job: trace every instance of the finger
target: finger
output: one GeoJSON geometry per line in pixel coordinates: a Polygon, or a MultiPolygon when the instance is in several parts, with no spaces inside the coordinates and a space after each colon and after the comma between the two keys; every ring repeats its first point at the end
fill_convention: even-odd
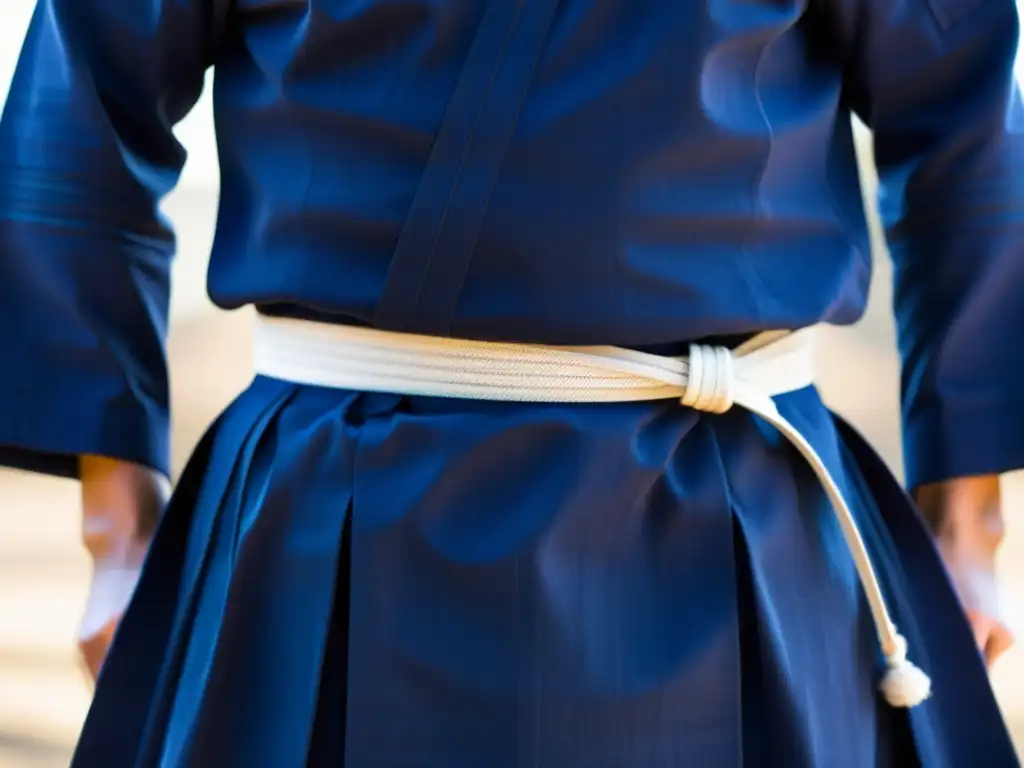
{"type": "Polygon", "coordinates": [[[97,633],[79,642],[79,651],[81,659],[87,671],[93,682],[98,678],[101,668],[110,647],[117,624],[117,619],[112,620],[97,633]]]}
{"type": "Polygon", "coordinates": [[[1004,626],[996,624],[992,630],[984,647],[984,653],[987,667],[991,668],[1014,644],[1014,638],[1011,632],[1004,626]]]}
{"type": "Polygon", "coordinates": [[[986,615],[975,611],[968,611],[967,615],[976,645],[980,652],[985,655],[989,640],[995,628],[995,622],[986,615]]]}

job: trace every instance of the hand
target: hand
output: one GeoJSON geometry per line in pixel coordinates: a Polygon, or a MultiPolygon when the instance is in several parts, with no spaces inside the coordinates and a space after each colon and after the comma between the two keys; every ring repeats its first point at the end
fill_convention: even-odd
{"type": "Polygon", "coordinates": [[[1002,601],[996,574],[996,555],[1004,535],[999,476],[980,476],[956,479],[924,486],[917,490],[915,498],[923,516],[931,527],[939,550],[972,628],[979,648],[989,669],[1013,645],[1014,635],[1002,601]]]}
{"type": "Polygon", "coordinates": [[[158,472],[136,465],[102,457],[82,456],[79,462],[83,506],[82,529],[83,541],[93,560],[93,571],[89,594],[79,630],[79,652],[90,678],[96,680],[118,624],[133,594],[151,538],[169,495],[169,484],[158,472]]]}

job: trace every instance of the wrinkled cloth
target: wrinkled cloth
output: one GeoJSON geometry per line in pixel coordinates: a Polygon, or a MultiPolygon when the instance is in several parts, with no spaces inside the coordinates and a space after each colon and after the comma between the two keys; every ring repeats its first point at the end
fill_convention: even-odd
{"type": "MultiPolygon", "coordinates": [[[[1024,467],[1024,403],[1014,345],[1024,329],[1024,119],[1013,73],[1019,26],[1014,0],[789,0],[759,6],[720,0],[149,0],[39,0],[0,124],[0,347],[11,364],[0,366],[0,464],[73,477],[79,454],[100,455],[169,471],[169,415],[165,343],[173,235],[158,209],[185,162],[172,128],[193,106],[212,66],[222,186],[208,292],[220,307],[468,339],[664,349],[701,339],[856,320],[863,311],[871,269],[850,117],[859,114],[873,131],[895,279],[908,483],[1024,467]]],[[[99,682],[73,768],[344,765],[348,768],[710,768],[749,765],[837,768],[923,764],[929,768],[1017,765],[979,658],[926,531],[879,460],[808,392],[786,397],[787,413],[847,486],[915,661],[933,677],[935,697],[909,714],[884,708],[875,689],[880,666],[850,562],[814,478],[771,429],[741,412],[705,418],[678,405],[552,406],[474,404],[329,391],[258,379],[212,427],[175,494],[99,682]]]]}
{"type": "Polygon", "coordinates": [[[708,417],[671,403],[577,406],[483,403],[333,391],[258,378],[212,427],[183,476],[99,683],[73,766],[303,766],[480,768],[676,768],[680,766],[813,766],[823,768],[1013,766],[1017,764],[971,636],[925,529],[883,465],[847,426],[837,426],[812,389],[779,398],[780,406],[845,482],[892,606],[918,660],[933,677],[936,696],[911,711],[888,707],[876,690],[882,662],[851,559],[827,500],[801,456],[761,422],[741,411],[708,417]]]}
{"type": "Polygon", "coordinates": [[[895,279],[895,305],[903,361],[904,461],[909,485],[1024,467],[1024,413],[1019,356],[1009,354],[1024,329],[1024,114],[1013,72],[1019,25],[1015,0],[787,0],[754,6],[729,0],[530,0],[519,5],[509,0],[148,0],[39,0],[0,123],[0,347],[18,365],[0,366],[0,461],[7,465],[74,476],[77,453],[89,452],[168,470],[169,416],[164,338],[174,240],[157,204],[176,182],[186,154],[171,132],[196,101],[212,66],[222,197],[208,278],[209,296],[221,308],[255,304],[273,313],[473,339],[634,347],[856,320],[864,310],[870,278],[870,248],[849,116],[856,112],[872,129],[895,279]]]}

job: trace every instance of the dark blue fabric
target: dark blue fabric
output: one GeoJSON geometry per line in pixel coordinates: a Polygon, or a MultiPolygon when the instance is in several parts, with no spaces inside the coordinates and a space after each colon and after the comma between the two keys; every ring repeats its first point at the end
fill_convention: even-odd
{"type": "MultiPolygon", "coordinates": [[[[1011,290],[1022,278],[1019,100],[1010,80],[1017,25],[1011,0],[965,6],[937,1],[745,4],[584,0],[500,1],[481,28],[483,1],[200,0],[41,0],[0,127],[0,341],[13,364],[0,368],[0,460],[43,471],[70,471],[74,454],[96,452],[167,469],[167,383],[163,348],[172,239],[156,208],[185,157],[170,130],[196,99],[204,71],[213,65],[224,190],[208,285],[218,304],[475,338],[645,346],[857,318],[863,308],[870,264],[848,113],[855,108],[874,126],[896,256],[910,481],[1021,466],[1024,432],[1010,343],[1024,318],[1011,290]],[[466,101],[452,98],[470,51],[466,101]]],[[[842,438],[812,389],[781,398],[780,407],[822,454],[854,504],[913,654],[936,680],[936,699],[907,716],[879,701],[879,655],[848,550],[813,474],[776,433],[745,412],[705,417],[672,403],[583,406],[477,403],[329,391],[257,378],[205,437],[176,492],[97,690],[73,768],[345,766],[349,768],[716,768],[720,766],[1010,768],[1017,764],[965,623],[927,534],[889,474],[854,435],[842,438]]]]}
{"type": "MultiPolygon", "coordinates": [[[[565,0],[557,12],[518,114],[501,106],[517,97],[520,80],[495,77],[488,109],[463,115],[492,144],[511,138],[495,183],[471,163],[436,193],[435,233],[423,235],[424,248],[471,249],[451,271],[392,275],[403,295],[452,297],[423,305],[407,327],[446,328],[456,336],[569,343],[653,344],[819,322],[851,323],[862,313],[869,279],[869,248],[847,115],[855,108],[874,129],[897,276],[897,309],[905,367],[906,464],[910,483],[1024,465],[1024,405],[1016,389],[1020,364],[1008,351],[1024,320],[1016,286],[1024,283],[1021,110],[1011,74],[1019,24],[1013,0],[790,0],[753,7],[721,0],[629,4],[618,0],[565,0]]],[[[397,242],[485,5],[483,0],[419,0],[402,3],[329,0],[163,0],[127,5],[113,0],[40,0],[0,127],[0,342],[15,365],[0,368],[0,437],[6,462],[53,470],[45,454],[103,453],[167,469],[167,399],[162,343],[172,242],[156,203],[174,182],[184,157],[170,129],[194,104],[206,69],[214,64],[223,194],[208,287],[219,305],[277,304],[359,322],[372,322],[397,242]],[[72,405],[54,410],[23,405],[43,398],[72,405]]],[[[488,40],[516,73],[517,39],[500,31],[488,40]]],[[[454,142],[436,161],[458,170],[466,148],[454,142]]]]}
{"type": "Polygon", "coordinates": [[[803,460],[765,426],[739,410],[720,417],[701,416],[668,403],[578,406],[481,403],[327,391],[259,378],[224,414],[200,447],[175,496],[98,687],[72,768],[148,766],[447,768],[913,767],[954,768],[1017,766],[979,658],[925,529],[886,471],[854,435],[842,442],[813,389],[786,396],[780,404],[847,484],[846,488],[914,655],[935,678],[936,696],[913,713],[913,738],[904,712],[885,705],[875,689],[882,668],[867,607],[833,513],[803,460]]]}

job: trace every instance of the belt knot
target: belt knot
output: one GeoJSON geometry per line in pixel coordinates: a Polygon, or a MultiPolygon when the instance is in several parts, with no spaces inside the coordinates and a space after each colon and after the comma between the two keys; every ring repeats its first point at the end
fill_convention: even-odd
{"type": "Polygon", "coordinates": [[[717,414],[725,413],[734,405],[735,364],[732,351],[725,347],[694,344],[690,346],[684,383],[684,391],[680,401],[683,405],[700,411],[717,414]]]}

